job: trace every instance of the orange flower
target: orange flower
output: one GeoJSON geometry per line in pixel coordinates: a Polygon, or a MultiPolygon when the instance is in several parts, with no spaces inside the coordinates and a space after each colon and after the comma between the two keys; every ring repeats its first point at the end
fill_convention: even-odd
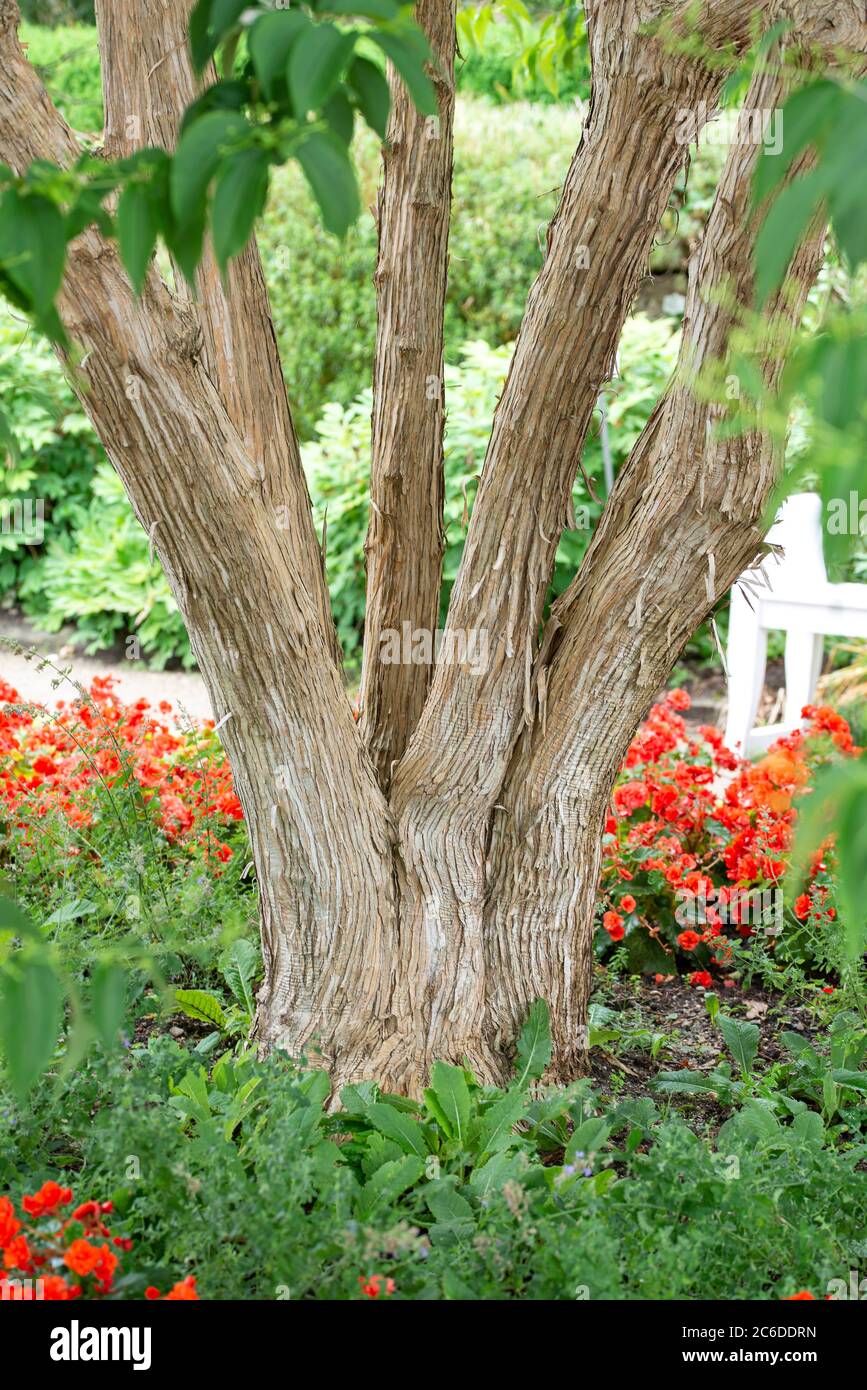
{"type": "Polygon", "coordinates": [[[84,1277],[94,1272],[100,1264],[101,1256],[101,1251],[82,1238],[73,1241],[68,1248],[65,1255],[65,1262],[72,1271],[80,1276],[84,1277]]]}
{"type": "Polygon", "coordinates": [[[56,1181],[48,1180],[42,1186],[39,1191],[31,1196],[24,1196],[22,1200],[22,1208],[28,1215],[37,1217],[58,1207],[66,1205],[72,1200],[72,1189],[61,1187],[56,1181]]]}
{"type": "Polygon", "coordinates": [[[369,1298],[377,1298],[384,1292],[386,1297],[391,1296],[396,1290],[395,1280],[388,1278],[383,1281],[383,1276],[375,1274],[367,1279],[363,1276],[359,1276],[359,1283],[365,1296],[369,1298]]]}
{"type": "Polygon", "coordinates": [[[196,1288],[196,1280],[194,1276],[187,1276],[186,1278],[176,1283],[165,1297],[165,1301],[198,1301],[198,1294],[196,1288]]]}
{"type": "Polygon", "coordinates": [[[14,1207],[8,1197],[0,1197],[0,1249],[4,1249],[14,1238],[20,1228],[20,1223],[15,1216],[14,1207]]]}

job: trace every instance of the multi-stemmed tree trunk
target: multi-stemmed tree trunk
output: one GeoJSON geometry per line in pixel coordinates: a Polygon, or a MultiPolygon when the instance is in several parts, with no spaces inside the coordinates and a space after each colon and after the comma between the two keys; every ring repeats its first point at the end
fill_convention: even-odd
{"type": "MultiPolygon", "coordinates": [[[[91,229],[73,244],[60,310],[79,354],[69,373],[166,571],[213,702],[247,822],[259,886],[265,972],[256,1030],[263,1045],[319,1053],[338,1080],[365,1075],[416,1090],[432,1057],[467,1058],[485,1079],[498,1077],[528,1006],[539,995],[551,1005],[557,1077],[580,1071],[603,819],[618,765],[635,729],[688,637],[761,548],[764,512],[780,463],[758,431],[724,443],[712,431],[720,409],[691,388],[698,373],[726,358],[728,334],[751,299],[755,222],[749,197],[757,146],[734,143],[691,275],[679,370],[621,474],[579,573],[542,628],[544,603],[586,433],[674,182],[685,161],[687,114],[713,107],[726,77],[759,28],[787,18],[786,46],[867,51],[867,26],[856,0],[705,0],[697,6],[660,0],[599,0],[586,4],[594,90],[499,404],[443,641],[448,658],[433,666],[382,662],[387,633],[436,628],[442,547],[443,320],[451,175],[455,0],[422,0],[416,12],[431,41],[440,117],[420,117],[396,80],[380,201],[368,601],[360,720],[356,724],[344,689],[324,575],[255,246],[232,262],[226,285],[206,259],[195,298],[152,271],[137,302],[113,248],[91,229]]],[[[174,141],[180,116],[195,92],[183,36],[192,1],[97,0],[109,154],[174,141]]],[[[78,148],[18,47],[15,0],[0,0],[0,157],[19,171],[38,158],[69,162],[78,148]]],[[[816,225],[795,257],[787,291],[766,309],[765,377],[771,384],[822,257],[822,228],[816,225]]],[[[772,111],[785,97],[785,72],[776,49],[745,99],[749,108],[772,111]]]]}

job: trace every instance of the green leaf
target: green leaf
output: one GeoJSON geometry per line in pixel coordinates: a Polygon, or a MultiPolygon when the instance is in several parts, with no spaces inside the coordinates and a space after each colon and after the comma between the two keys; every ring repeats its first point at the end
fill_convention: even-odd
{"type": "Polygon", "coordinates": [[[43,945],[43,938],[38,928],[14,901],[4,897],[0,897],[0,933],[6,933],[24,940],[28,939],[43,945]]]}
{"type": "Polygon", "coordinates": [[[318,111],[337,86],[347,61],[355,45],[355,34],[343,32],[329,22],[309,26],[290,48],[287,70],[287,79],[296,114],[300,117],[311,111],[318,111]]]}
{"type": "Polygon", "coordinates": [[[759,203],[781,183],[799,155],[823,133],[838,113],[843,93],[839,84],[824,79],[800,89],[789,98],[782,111],[783,149],[775,154],[764,148],[756,166],[753,185],[753,199],[759,203]]]}
{"type": "Polygon", "coordinates": [[[212,994],[204,990],[194,989],[190,990],[175,990],[174,1000],[182,1012],[192,1019],[214,1024],[223,1030],[226,1025],[226,1018],[221,1002],[212,994]]]}
{"type": "Polygon", "coordinates": [[[331,133],[312,131],[296,149],[296,156],[309,182],[320,208],[326,229],[341,237],[357,219],[360,209],[358,191],[354,172],[345,146],[331,133]]]}
{"type": "Polygon", "coordinates": [[[126,186],[120,198],[117,210],[117,230],[120,255],[137,295],[141,294],[150,261],[155,248],[159,227],[159,217],[149,189],[143,183],[133,182],[126,186]]]}
{"type": "Polygon", "coordinates": [[[367,123],[383,141],[386,137],[388,120],[391,106],[391,96],[387,80],[378,67],[367,59],[362,57],[356,57],[349,70],[348,81],[357,98],[359,107],[367,123]]]}
{"type": "Polygon", "coordinates": [[[826,173],[821,169],[814,169],[809,173],[797,178],[783,190],[773,203],[756,238],[756,292],[758,301],[761,306],[783,280],[798,245],[816,208],[823,197],[826,189],[826,173]]]}
{"type": "Polygon", "coordinates": [[[204,213],[208,188],[226,149],[240,142],[250,129],[246,120],[238,112],[227,110],[215,110],[205,114],[188,127],[182,135],[173,158],[170,175],[170,194],[172,211],[181,227],[188,227],[198,222],[204,213]]]}
{"type": "Polygon", "coordinates": [[[448,1121],[452,1136],[459,1142],[464,1143],[470,1116],[470,1095],[463,1069],[438,1060],[433,1065],[431,1071],[431,1082],[437,1101],[448,1121]]]}
{"type": "Polygon", "coordinates": [[[760,1030],[756,1024],[735,1019],[730,1016],[719,1014],[717,1021],[724,1039],[738,1066],[744,1080],[748,1078],[757,1053],[760,1036],[760,1030]]]}
{"type": "Polygon", "coordinates": [[[508,1146],[518,1139],[513,1129],[524,1113],[527,1103],[526,1095],[521,1089],[508,1092],[485,1112],[482,1118],[478,1142],[478,1153],[493,1153],[508,1146]]]}
{"type": "Polygon", "coordinates": [[[254,68],[266,95],[270,100],[274,97],[278,79],[285,79],[288,56],[292,46],[302,31],[310,27],[310,21],[306,14],[296,9],[262,15],[255,21],[249,32],[248,42],[254,68]]]}
{"type": "Polygon", "coordinates": [[[253,942],[246,938],[238,938],[220,959],[219,968],[227,985],[237,1001],[244,1006],[251,1017],[255,1010],[255,1002],[252,991],[252,983],[260,971],[260,959],[259,950],[253,942]]]}
{"type": "Polygon", "coordinates": [[[195,70],[200,73],[213,52],[210,42],[209,27],[213,0],[198,0],[191,14],[188,26],[188,34],[191,54],[195,70]]]}
{"type": "Polygon", "coordinates": [[[318,7],[336,15],[355,15],[373,19],[391,20],[398,17],[400,8],[395,0],[327,0],[318,7]]]}
{"type": "Polygon", "coordinates": [[[348,98],[341,89],[332,94],[324,104],[322,110],[323,115],[334,134],[347,146],[351,143],[354,130],[354,109],[348,98]]]}
{"type": "Polygon", "coordinates": [[[61,1022],[63,992],[55,968],[42,960],[31,958],[23,960],[17,959],[5,971],[0,992],[0,1041],[10,1081],[15,1092],[23,1100],[34,1083],[50,1063],[58,1038],[61,1022]]]}
{"type": "Polygon", "coordinates": [[[192,58],[197,72],[201,72],[218,47],[223,38],[232,30],[243,10],[249,7],[249,0],[199,0],[190,18],[188,31],[192,58]]]}
{"type": "Polygon", "coordinates": [[[390,1205],[405,1191],[420,1179],[424,1171],[424,1162],[420,1157],[406,1156],[400,1159],[393,1160],[382,1165],[363,1187],[358,1199],[358,1214],[363,1217],[368,1217],[377,1206],[390,1205]]]}
{"type": "Polygon", "coordinates": [[[578,1153],[585,1155],[597,1152],[604,1145],[608,1138],[611,1130],[611,1125],[603,1118],[590,1118],[577,1127],[573,1132],[565,1151],[565,1162],[572,1163],[578,1153]]]}
{"type": "Polygon", "coordinates": [[[519,1169],[519,1161],[522,1156],[508,1151],[499,1151],[480,1167],[473,1169],[469,1179],[469,1186],[480,1199],[484,1199],[491,1192],[501,1189],[504,1183],[517,1176],[519,1169]]]}
{"type": "Polygon", "coordinates": [[[97,969],[92,980],[91,1005],[92,1021],[103,1044],[108,1050],[116,1045],[119,1031],[125,1017],[127,973],[118,965],[103,963],[97,969]]]}
{"type": "Polygon", "coordinates": [[[469,1203],[454,1190],[453,1182],[443,1180],[429,1184],[425,1191],[425,1201],[436,1221],[444,1223],[472,1220],[474,1211],[469,1203]]]}
{"type": "Polygon", "coordinates": [[[540,1079],[550,1061],[552,1053],[549,1010],[546,1002],[538,998],[532,1005],[517,1044],[516,1077],[518,1088],[525,1088],[531,1081],[540,1079]]]}
{"type": "Polygon", "coordinates": [[[408,31],[400,32],[376,30],[370,32],[370,36],[382,49],[400,75],[417,109],[424,115],[437,115],[439,110],[436,94],[432,83],[425,70],[425,63],[431,58],[427,45],[419,31],[408,31]]]}
{"type": "Polygon", "coordinates": [[[405,1153],[426,1157],[429,1151],[422,1129],[418,1122],[407,1115],[384,1103],[374,1103],[369,1106],[365,1116],[378,1131],[396,1142],[405,1153]]]}
{"type": "Polygon", "coordinates": [[[22,194],[10,187],[0,199],[0,262],[5,272],[27,298],[38,315],[46,314],[51,308],[62,281],[66,256],[66,244],[64,222],[60,209],[50,200],[38,194],[22,194]]]}
{"type": "Polygon", "coordinates": [[[264,150],[258,148],[244,149],[226,161],[218,173],[214,195],[212,213],[212,231],[215,254],[220,268],[224,270],[229,260],[243,250],[249,240],[255,221],[263,209],[267,196],[269,173],[269,160],[264,150]]]}

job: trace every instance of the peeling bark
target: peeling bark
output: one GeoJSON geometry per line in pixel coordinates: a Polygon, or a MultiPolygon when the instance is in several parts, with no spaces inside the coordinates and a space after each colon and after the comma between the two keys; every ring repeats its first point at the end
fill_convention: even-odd
{"type": "Polygon", "coordinates": [[[443,333],[451,194],[456,0],[420,0],[415,17],[427,35],[436,62],[432,71],[439,104],[439,118],[423,117],[392,68],[389,74],[393,105],[383,154],[384,180],[378,199],[377,328],[372,426],[371,511],[366,547],[368,575],[364,652],[360,691],[361,725],[382,785],[385,789],[421,714],[432,677],[432,664],[383,663],[383,634],[421,630],[432,636],[438,625],[443,547],[443,333]]]}
{"type": "Polygon", "coordinates": [[[611,376],[620,332],[646,266],[654,235],[687,151],[682,113],[715,103],[726,68],[670,51],[645,28],[654,7],[620,0],[588,12],[593,81],[590,113],[549,232],[546,260],[530,296],[494,425],[445,632],[486,631],[491,663],[481,675],[460,664],[440,665],[420,722],[394,778],[393,802],[399,821],[414,963],[415,1015],[433,1052],[449,1051],[451,1037],[471,1038],[481,1058],[485,1006],[483,926],[490,817],[523,721],[532,718],[530,678],[544,602],[562,529],[569,524],[573,481],[600,389],[611,376]]]}
{"type": "MultiPolygon", "coordinates": [[[[552,1005],[557,1076],[579,1069],[602,821],[617,768],[640,719],[690,633],[761,546],[763,510],[780,462],[760,432],[723,444],[709,434],[715,411],[691,391],[691,373],[724,355],[735,306],[749,303],[753,233],[747,199],[753,149],[734,148],[692,273],[680,372],[623,469],[578,577],[556,606],[538,646],[543,604],[586,432],[685,149],[682,114],[713,104],[725,74],[752,35],[752,19],[788,17],[825,60],[840,47],[867,53],[867,22],[855,0],[711,0],[676,6],[657,0],[596,0],[587,6],[593,65],[592,108],[563,190],[496,418],[446,633],[487,630],[491,660],[483,674],[443,662],[427,695],[428,669],[383,666],[375,660],[384,627],[436,627],[442,536],[442,399],[428,400],[427,378],[440,376],[450,168],[454,0],[421,0],[419,12],[443,64],[439,143],[397,90],[381,212],[369,607],[361,737],[342,687],[324,577],[255,246],[232,263],[225,288],[207,256],[193,297],[180,281],[172,293],[152,268],[137,302],[114,249],[91,229],[73,244],[59,310],[83,356],[65,365],[166,571],[213,702],[247,822],[260,892],[265,976],[257,1027],[261,1044],[320,1055],[338,1083],[366,1074],[395,1089],[418,1091],[431,1058],[468,1059],[484,1079],[496,1079],[530,1002],[540,994],[552,1005]],[[694,16],[714,56],[681,43],[694,16]],[[393,759],[402,758],[387,799],[393,759]]],[[[195,91],[182,36],[192,0],[165,0],[156,24],[143,0],[97,1],[107,109],[106,152],[117,155],[146,142],[173,144],[179,113],[195,91]]],[[[20,171],[37,157],[68,163],[79,150],[18,48],[15,0],[0,0],[0,156],[20,171]]],[[[773,304],[765,367],[770,382],[821,258],[821,228],[814,227],[792,265],[793,294],[773,304]]],[[[759,75],[747,101],[767,108],[781,99],[778,75],[759,75]]]]}
{"type": "MultiPolygon", "coordinates": [[[[726,359],[729,334],[751,302],[755,219],[750,216],[750,188],[759,148],[743,142],[732,147],[693,266],[677,377],[650,420],[622,472],[576,579],[554,606],[534,672],[537,697],[544,691],[544,707],[516,746],[494,828],[487,933],[488,1016],[496,1039],[509,1039],[533,998],[543,994],[551,1005],[555,1037],[555,1069],[561,1077],[581,1070],[592,961],[593,917],[601,857],[603,827],[613,783],[630,741],[685,643],[739,575],[761,553],[765,510],[782,464],[779,452],[759,430],[722,442],[713,434],[724,409],[701,400],[692,387],[700,369],[726,359]]],[[[792,262],[788,290],[769,307],[764,370],[768,387],[775,386],[786,348],[823,259],[824,223],[819,219],[792,262]]],[[[772,110],[785,99],[782,77],[765,72],[754,79],[745,103],[751,110],[772,110]]]]}

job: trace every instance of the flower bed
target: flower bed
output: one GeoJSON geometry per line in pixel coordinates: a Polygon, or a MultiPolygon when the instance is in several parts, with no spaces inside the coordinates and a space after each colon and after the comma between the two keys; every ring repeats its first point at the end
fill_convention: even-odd
{"type": "MultiPolygon", "coordinates": [[[[0,1301],[68,1301],[81,1297],[91,1300],[109,1297],[117,1293],[116,1282],[121,1274],[121,1255],[133,1249],[132,1239],[112,1234],[105,1219],[113,1211],[112,1202],[87,1201],[66,1212],[73,1202],[73,1190],[48,1179],[35,1194],[22,1197],[20,1214],[7,1196],[0,1196],[0,1301]]],[[[146,1299],[197,1300],[195,1277],[188,1277],[176,1283],[166,1295],[150,1285],[143,1291],[146,1299]]]]}
{"type": "Polygon", "coordinates": [[[688,693],[676,689],[654,706],[627,753],[605,825],[601,924],[596,940],[601,952],[622,941],[635,965],[657,964],[661,972],[686,964],[693,984],[709,989],[714,971],[732,964],[732,939],[747,939],[760,932],[769,951],[802,922],[815,927],[836,919],[832,848],[828,845],[813,861],[809,890],[786,907],[782,890],[797,817],[797,796],[807,794],[816,768],[831,758],[857,754],[846,720],[827,707],[805,706],[808,729],[780,738],[760,761],[750,764],[725,747],[720,732],[712,727],[689,728],[683,716],[690,704],[688,693]]]}

